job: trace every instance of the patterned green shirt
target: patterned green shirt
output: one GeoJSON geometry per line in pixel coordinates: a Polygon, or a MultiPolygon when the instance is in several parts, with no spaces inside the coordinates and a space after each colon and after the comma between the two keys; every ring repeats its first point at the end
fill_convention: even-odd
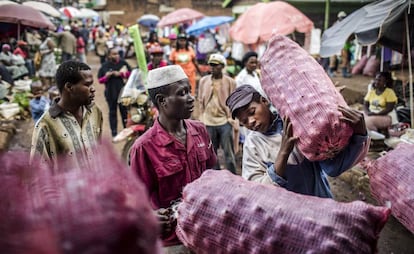
{"type": "Polygon", "coordinates": [[[36,124],[33,132],[30,157],[32,162],[35,157],[40,159],[42,163],[50,164],[51,169],[55,172],[69,171],[73,168],[80,169],[91,167],[94,160],[94,155],[97,145],[100,140],[102,132],[102,112],[97,106],[93,105],[84,108],[83,118],[81,127],[73,115],[69,112],[65,112],[55,103],[49,109],[39,120],[36,124]],[[58,155],[65,158],[58,161],[58,155]]]}

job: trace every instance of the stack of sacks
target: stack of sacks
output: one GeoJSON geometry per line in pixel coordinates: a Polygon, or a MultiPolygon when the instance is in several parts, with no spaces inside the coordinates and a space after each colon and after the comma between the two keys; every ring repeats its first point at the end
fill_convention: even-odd
{"type": "Polygon", "coordinates": [[[338,105],[347,106],[341,94],[335,88],[331,80],[325,72],[321,65],[317,62],[303,49],[295,42],[284,36],[277,35],[272,38],[261,60],[262,86],[268,97],[282,116],[288,116],[292,122],[293,128],[293,135],[299,137],[297,145],[299,149],[310,161],[323,160],[334,157],[338,151],[342,150],[347,145],[352,134],[352,128],[347,124],[339,120],[341,114],[338,109],[338,105]]]}
{"type": "Polygon", "coordinates": [[[0,187],[2,204],[0,208],[0,247],[1,253],[15,254],[34,253],[56,254],[61,253],[100,253],[104,254],[117,253],[161,253],[161,246],[158,236],[158,222],[151,209],[145,188],[137,179],[135,175],[121,162],[108,144],[101,146],[100,153],[96,158],[99,162],[99,167],[86,170],[73,169],[61,174],[53,175],[49,169],[41,169],[36,162],[30,166],[21,158],[29,158],[28,154],[17,154],[11,153],[1,156],[0,160],[2,164],[7,166],[0,171],[0,182],[7,182],[7,188],[0,187]]]}
{"type": "Polygon", "coordinates": [[[247,181],[226,171],[220,171],[208,170],[197,180],[187,185],[184,190],[183,201],[178,207],[177,234],[183,243],[198,254],[205,253],[333,253],[375,253],[379,234],[387,220],[390,212],[388,208],[373,206],[360,201],[348,203],[340,203],[333,200],[296,194],[279,187],[247,181]]]}
{"type": "Polygon", "coordinates": [[[366,165],[370,181],[371,192],[374,197],[380,204],[384,204],[388,201],[390,201],[392,214],[408,229],[413,233],[414,233],[414,178],[414,166],[413,162],[414,154],[414,144],[400,143],[396,148],[377,160],[371,162],[366,165]]]}

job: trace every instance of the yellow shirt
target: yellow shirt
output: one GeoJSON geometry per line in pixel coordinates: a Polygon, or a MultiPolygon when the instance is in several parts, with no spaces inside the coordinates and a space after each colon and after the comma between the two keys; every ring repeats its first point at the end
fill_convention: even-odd
{"type": "Polygon", "coordinates": [[[367,94],[364,99],[365,101],[369,102],[369,110],[372,112],[377,113],[385,109],[387,103],[393,103],[397,102],[398,99],[394,91],[390,88],[386,88],[382,94],[378,95],[377,96],[376,91],[375,89],[371,89],[367,94]]]}

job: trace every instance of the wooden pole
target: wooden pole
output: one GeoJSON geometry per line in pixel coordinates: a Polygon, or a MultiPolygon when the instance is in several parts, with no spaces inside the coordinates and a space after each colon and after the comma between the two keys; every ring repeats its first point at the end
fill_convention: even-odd
{"type": "Polygon", "coordinates": [[[410,39],[409,26],[408,15],[406,11],[405,15],[406,31],[407,38],[406,36],[407,46],[408,57],[409,77],[409,92],[410,96],[409,100],[410,104],[410,114],[411,124],[411,128],[413,128],[414,124],[414,119],[413,100],[413,82],[412,71],[411,52],[410,39]]]}
{"type": "Polygon", "coordinates": [[[324,26],[324,30],[327,30],[329,26],[329,22],[330,10],[330,0],[326,0],[325,3],[325,15],[324,26]]]}

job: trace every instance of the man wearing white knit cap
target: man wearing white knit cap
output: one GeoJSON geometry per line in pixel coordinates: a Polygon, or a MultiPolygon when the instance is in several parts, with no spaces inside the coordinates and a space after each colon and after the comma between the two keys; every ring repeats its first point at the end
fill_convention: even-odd
{"type": "Polygon", "coordinates": [[[187,77],[181,67],[177,65],[171,65],[149,71],[147,79],[147,89],[152,101],[159,111],[159,115],[153,126],[137,139],[131,150],[131,169],[135,171],[142,182],[146,185],[149,195],[151,204],[160,221],[162,230],[161,235],[165,249],[165,253],[190,253],[179,240],[175,233],[175,220],[173,216],[173,209],[180,198],[184,186],[198,178],[207,169],[213,168],[216,162],[216,156],[206,128],[201,122],[189,119],[194,109],[194,98],[191,94],[191,88],[187,77]]]}

